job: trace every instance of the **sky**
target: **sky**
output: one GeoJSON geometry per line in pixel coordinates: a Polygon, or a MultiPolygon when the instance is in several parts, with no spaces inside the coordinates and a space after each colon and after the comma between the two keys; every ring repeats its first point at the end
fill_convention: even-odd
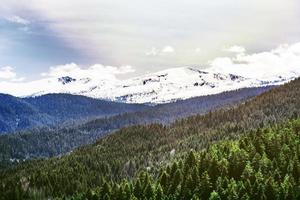
{"type": "MultiPolygon", "coordinates": [[[[100,69],[115,69],[108,71],[122,78],[126,78],[173,67],[188,66],[198,66],[204,68],[221,64],[231,66],[238,55],[243,55],[247,62],[258,62],[246,58],[257,58],[268,71],[272,68],[271,64],[276,63],[282,65],[288,63],[279,61],[276,50],[283,49],[289,52],[293,49],[298,49],[300,40],[300,0],[183,0],[153,0],[149,1],[141,0],[31,0],[2,0],[0,6],[0,81],[23,82],[43,77],[54,69],[67,66],[78,66],[82,70],[92,68],[92,66],[104,66],[100,69]],[[268,57],[271,54],[275,56],[268,57]]],[[[295,59],[292,64],[299,63],[298,51],[292,51],[295,59]]],[[[249,71],[253,65],[245,65],[244,69],[249,71]]]]}

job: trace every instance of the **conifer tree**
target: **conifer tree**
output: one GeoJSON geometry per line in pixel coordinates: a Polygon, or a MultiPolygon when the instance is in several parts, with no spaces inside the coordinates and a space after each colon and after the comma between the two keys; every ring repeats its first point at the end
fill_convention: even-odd
{"type": "Polygon", "coordinates": [[[166,172],[164,171],[160,177],[160,178],[159,182],[161,186],[164,191],[167,191],[168,187],[169,187],[168,182],[168,176],[166,172]]]}
{"type": "Polygon", "coordinates": [[[141,184],[140,179],[138,178],[134,186],[134,191],[133,192],[135,197],[140,198],[142,198],[143,194],[143,190],[141,184]]]}
{"type": "Polygon", "coordinates": [[[209,200],[221,200],[220,196],[219,195],[216,191],[213,191],[210,195],[209,200]]]}
{"type": "Polygon", "coordinates": [[[163,194],[164,196],[163,191],[163,190],[160,184],[158,184],[156,188],[156,194],[155,199],[158,200],[163,200],[163,194]]]}
{"type": "Polygon", "coordinates": [[[212,184],[210,180],[210,178],[206,170],[202,175],[200,179],[200,185],[201,197],[204,199],[208,199],[210,196],[211,191],[212,193],[212,184]]]}
{"type": "Polygon", "coordinates": [[[185,168],[188,169],[192,169],[195,165],[196,167],[197,160],[196,162],[196,158],[194,152],[195,151],[190,151],[187,158],[186,159],[185,164],[185,168]]]}
{"type": "Polygon", "coordinates": [[[154,193],[151,183],[148,183],[146,187],[144,192],[145,196],[145,198],[149,200],[150,199],[154,197],[154,193]]]}
{"type": "Polygon", "coordinates": [[[175,194],[176,192],[176,190],[182,179],[182,176],[180,171],[178,170],[176,171],[170,186],[168,193],[171,194],[175,194]]]}
{"type": "Polygon", "coordinates": [[[102,196],[105,196],[106,194],[110,195],[111,189],[109,184],[105,181],[102,186],[101,191],[102,196]]]}

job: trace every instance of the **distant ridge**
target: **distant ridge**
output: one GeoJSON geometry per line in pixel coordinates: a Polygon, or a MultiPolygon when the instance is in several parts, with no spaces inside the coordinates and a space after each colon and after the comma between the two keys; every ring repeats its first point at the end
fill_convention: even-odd
{"type": "Polygon", "coordinates": [[[52,126],[65,122],[75,120],[107,117],[128,112],[133,112],[147,108],[145,105],[127,104],[107,101],[95,99],[83,96],[64,94],[49,94],[37,97],[25,98],[18,98],[10,95],[0,94],[0,134],[6,132],[11,132],[35,127],[52,126]]]}
{"type": "Polygon", "coordinates": [[[257,78],[242,76],[238,73],[227,73],[220,69],[213,69],[209,68],[204,70],[193,67],[181,67],[177,68],[173,68],[125,80],[111,79],[106,79],[100,76],[88,77],[75,77],[67,76],[48,78],[43,79],[27,83],[22,83],[22,88],[19,83],[2,83],[4,87],[0,91],[6,93],[21,97],[38,96],[51,93],[63,93],[80,95],[112,101],[128,103],[153,104],[159,104],[177,101],[194,97],[216,94],[226,91],[230,91],[242,88],[261,87],[266,86],[283,84],[298,77],[300,72],[296,71],[292,71],[281,74],[278,74],[261,78],[257,78]]]}

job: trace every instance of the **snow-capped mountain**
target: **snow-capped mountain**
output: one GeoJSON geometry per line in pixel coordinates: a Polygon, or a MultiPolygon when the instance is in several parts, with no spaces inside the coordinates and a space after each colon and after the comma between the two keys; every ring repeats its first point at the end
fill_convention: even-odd
{"type": "Polygon", "coordinates": [[[99,78],[91,77],[74,77],[66,76],[55,78],[48,78],[23,84],[13,83],[1,83],[0,92],[11,94],[18,97],[31,96],[36,96],[51,93],[67,93],[81,95],[96,98],[129,103],[165,103],[175,101],[179,99],[185,99],[193,97],[214,94],[246,87],[257,87],[269,85],[275,85],[282,84],[299,76],[296,72],[289,72],[281,75],[268,77],[263,79],[245,77],[237,74],[225,73],[219,73],[212,69],[201,70],[197,68],[187,67],[182,67],[178,68],[173,68],[125,80],[111,79],[103,79],[99,74],[99,78]]]}

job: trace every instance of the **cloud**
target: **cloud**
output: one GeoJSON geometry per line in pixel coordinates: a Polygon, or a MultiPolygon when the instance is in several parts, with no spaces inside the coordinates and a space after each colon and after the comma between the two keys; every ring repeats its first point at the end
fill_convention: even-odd
{"type": "Polygon", "coordinates": [[[152,47],[151,50],[147,51],[146,54],[148,56],[160,56],[168,54],[171,54],[175,52],[175,49],[171,46],[166,46],[160,49],[155,48],[157,47],[152,47]]]}
{"type": "Polygon", "coordinates": [[[6,16],[6,20],[12,23],[14,23],[24,25],[29,25],[30,23],[30,21],[19,16],[15,15],[7,17],[6,16]]]}
{"type": "Polygon", "coordinates": [[[7,80],[16,78],[16,74],[14,70],[15,69],[9,66],[4,67],[0,68],[0,79],[7,79],[7,80]]]}
{"type": "Polygon", "coordinates": [[[0,68],[0,81],[18,82],[21,82],[25,80],[25,78],[23,77],[18,77],[16,71],[15,73],[15,68],[14,68],[10,66],[7,66],[0,68]]]}
{"type": "Polygon", "coordinates": [[[228,48],[224,49],[224,51],[235,53],[244,53],[246,50],[244,47],[236,45],[232,46],[228,48]]]}
{"type": "MultiPolygon", "coordinates": [[[[86,63],[85,59],[95,62],[108,63],[116,66],[126,62],[141,68],[136,71],[147,71],[149,66],[159,66],[154,69],[160,69],[192,63],[203,63],[216,56],[220,55],[220,48],[228,43],[243,44],[253,48],[248,50],[265,49],[281,43],[294,42],[300,34],[299,17],[300,0],[294,0],[285,1],[279,0],[247,0],[243,1],[229,0],[218,1],[190,0],[183,4],[178,0],[169,0],[163,1],[159,0],[147,1],[133,0],[129,6],[127,1],[117,0],[108,1],[100,0],[90,0],[86,1],[80,0],[53,0],[47,1],[33,0],[1,0],[0,15],[11,16],[17,15],[26,21],[32,20],[32,32],[37,33],[30,36],[36,41],[40,38],[34,38],[44,34],[56,37],[60,40],[44,40],[45,48],[50,48],[55,43],[75,50],[84,55],[81,59],[77,56],[76,62],[86,63]],[[180,52],[172,59],[161,56],[156,52],[145,54],[143,50],[147,50],[154,46],[161,50],[161,44],[176,44],[176,51],[180,52]],[[189,54],[195,47],[195,43],[204,51],[200,56],[194,53],[189,54]]],[[[35,53],[40,53],[40,43],[30,41],[33,49],[37,49],[35,53]]],[[[43,57],[51,57],[48,50],[43,57]]],[[[14,16],[14,21],[23,22],[14,16]]],[[[13,34],[5,36],[15,39],[13,34]]],[[[42,66],[50,62],[45,60],[42,66]]],[[[8,57],[15,57],[14,52],[8,57]]],[[[57,57],[67,57],[63,54],[57,57]]],[[[62,59],[56,62],[66,62],[62,59]]],[[[19,43],[24,44],[24,40],[19,43]]],[[[20,38],[28,38],[16,36],[20,38]]]]}
{"type": "Polygon", "coordinates": [[[159,50],[158,50],[154,47],[152,47],[151,50],[150,50],[147,52],[146,53],[147,56],[155,56],[159,54],[159,50]]]}
{"type": "Polygon", "coordinates": [[[175,51],[173,47],[171,46],[166,46],[160,51],[163,53],[174,53],[175,51]]]}
{"type": "Polygon", "coordinates": [[[105,66],[100,64],[96,64],[88,67],[86,68],[81,67],[74,63],[70,63],[70,64],[55,66],[49,68],[48,72],[40,74],[45,77],[55,77],[70,76],[74,78],[87,78],[85,77],[100,79],[113,79],[117,78],[115,76],[119,74],[123,74],[130,73],[135,71],[132,66],[127,65],[125,66],[118,67],[110,66],[105,66]]]}
{"type": "Polygon", "coordinates": [[[219,57],[210,62],[211,69],[217,72],[237,74],[245,77],[254,78],[258,78],[267,80],[272,77],[277,76],[284,76],[291,73],[295,74],[295,76],[300,75],[300,42],[292,45],[282,45],[273,50],[252,54],[238,54],[234,57],[219,57]]]}

